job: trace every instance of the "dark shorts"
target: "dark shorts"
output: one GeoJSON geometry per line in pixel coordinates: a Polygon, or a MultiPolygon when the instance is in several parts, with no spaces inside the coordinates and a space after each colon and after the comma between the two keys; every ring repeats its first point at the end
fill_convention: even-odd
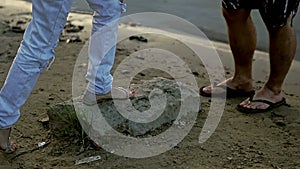
{"type": "Polygon", "coordinates": [[[222,0],[222,4],[223,8],[228,9],[258,9],[267,27],[272,28],[280,27],[286,25],[288,19],[292,14],[292,18],[294,18],[296,14],[299,4],[299,0],[222,0]]]}

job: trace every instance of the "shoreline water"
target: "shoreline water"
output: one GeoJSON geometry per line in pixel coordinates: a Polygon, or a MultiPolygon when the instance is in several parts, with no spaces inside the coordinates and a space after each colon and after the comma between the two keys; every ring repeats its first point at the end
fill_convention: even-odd
{"type": "MultiPolygon", "coordinates": [[[[217,7],[222,5],[219,1],[202,0],[204,1],[190,0],[183,2],[179,0],[167,1],[156,0],[140,3],[139,0],[130,0],[126,1],[128,6],[127,13],[124,15],[128,15],[143,12],[161,12],[171,14],[185,19],[198,27],[202,31],[205,33],[208,38],[212,40],[221,42],[228,43],[226,30],[225,26],[226,24],[222,16],[220,8],[217,7]]],[[[267,52],[268,50],[268,33],[259,14],[259,13],[256,9],[252,13],[253,20],[256,25],[257,31],[257,49],[267,52]]],[[[86,1],[78,0],[74,0],[72,12],[85,13],[91,13],[90,9],[86,1]]],[[[300,42],[300,17],[299,11],[294,20],[294,26],[296,33],[298,42],[300,42]]],[[[297,52],[294,59],[300,61],[300,43],[298,43],[297,52]]]]}

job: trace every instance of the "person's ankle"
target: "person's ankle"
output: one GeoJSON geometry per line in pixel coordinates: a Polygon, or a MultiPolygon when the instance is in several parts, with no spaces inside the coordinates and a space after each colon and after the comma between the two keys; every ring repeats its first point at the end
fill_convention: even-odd
{"type": "Polygon", "coordinates": [[[278,96],[282,94],[282,89],[283,88],[272,85],[269,85],[267,84],[263,87],[263,91],[264,90],[268,91],[275,96],[278,96]]]}
{"type": "Polygon", "coordinates": [[[3,143],[0,144],[0,148],[2,149],[6,149],[7,141],[5,144],[3,143]]]}
{"type": "Polygon", "coordinates": [[[228,84],[237,89],[239,89],[247,91],[253,90],[252,79],[241,77],[233,77],[229,79],[228,84]]]}
{"type": "Polygon", "coordinates": [[[0,147],[3,149],[7,148],[6,147],[7,142],[9,138],[4,134],[2,132],[2,135],[0,135],[0,147]]]}

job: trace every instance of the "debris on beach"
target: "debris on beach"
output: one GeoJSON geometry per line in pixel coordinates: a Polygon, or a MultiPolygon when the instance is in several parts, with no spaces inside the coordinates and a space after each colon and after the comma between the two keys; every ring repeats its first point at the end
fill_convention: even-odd
{"type": "Polygon", "coordinates": [[[49,123],[49,117],[48,116],[43,118],[39,120],[38,120],[43,126],[47,126],[49,123]]]}
{"type": "Polygon", "coordinates": [[[129,40],[138,40],[136,41],[147,43],[148,41],[148,39],[147,39],[142,36],[131,36],[130,35],[129,40]]]}
{"type": "Polygon", "coordinates": [[[101,156],[97,155],[99,156],[93,156],[89,157],[79,160],[76,161],[75,164],[76,165],[84,164],[99,160],[101,159],[101,156]]]}
{"type": "Polygon", "coordinates": [[[78,25],[71,24],[73,23],[71,21],[67,21],[67,22],[64,28],[65,32],[70,33],[76,33],[81,32],[84,28],[84,26],[78,25]]]}
{"type": "Polygon", "coordinates": [[[64,31],[63,30],[62,34],[59,39],[60,43],[61,42],[71,43],[82,42],[82,38],[81,40],[79,33],[84,29],[84,26],[78,25],[73,24],[71,21],[67,21],[66,26],[65,24],[64,31]]]}
{"type": "Polygon", "coordinates": [[[124,74],[129,74],[131,72],[127,70],[122,70],[121,73],[124,74]]]}
{"type": "Polygon", "coordinates": [[[82,41],[79,36],[72,36],[66,40],[66,43],[71,43],[78,42],[82,42],[82,41]]]}
{"type": "Polygon", "coordinates": [[[46,144],[46,142],[39,142],[38,145],[39,148],[41,148],[45,146],[46,144]]]}
{"type": "Polygon", "coordinates": [[[66,34],[62,34],[59,39],[60,42],[73,43],[78,42],[82,42],[82,41],[79,35],[72,35],[66,34]]]}
{"type": "Polygon", "coordinates": [[[12,20],[5,22],[7,23],[9,27],[9,31],[16,33],[24,33],[26,28],[28,25],[31,19],[26,17],[21,17],[17,19],[12,19],[12,20]]]}
{"type": "Polygon", "coordinates": [[[141,23],[137,23],[131,22],[128,24],[132,27],[142,26],[141,25],[141,23]]]}
{"type": "Polygon", "coordinates": [[[137,56],[136,57],[136,58],[141,60],[145,60],[144,56],[140,55],[139,55],[137,56]]]}
{"type": "Polygon", "coordinates": [[[44,148],[50,144],[52,142],[48,141],[41,141],[43,142],[38,142],[37,146],[39,147],[32,149],[32,151],[36,151],[36,150],[44,148]]]}

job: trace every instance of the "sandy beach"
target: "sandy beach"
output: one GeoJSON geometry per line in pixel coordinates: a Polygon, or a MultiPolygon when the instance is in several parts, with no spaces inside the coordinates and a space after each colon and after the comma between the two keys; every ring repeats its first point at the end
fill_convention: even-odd
{"type": "MultiPolygon", "coordinates": [[[[35,168],[43,169],[54,168],[71,169],[75,168],[86,169],[136,169],[186,169],[221,168],[286,169],[300,169],[300,108],[299,104],[300,98],[300,83],[299,79],[300,69],[300,61],[294,61],[285,83],[284,91],[288,104],[273,111],[261,114],[247,115],[238,112],[235,107],[242,99],[235,99],[227,100],[224,112],[218,127],[211,137],[204,144],[199,144],[198,139],[199,135],[207,117],[207,113],[210,108],[210,99],[201,97],[201,107],[194,126],[185,139],[172,149],[162,154],[153,157],[137,159],[122,157],[106,151],[92,144],[86,146],[85,150],[81,151],[83,144],[77,137],[70,135],[65,136],[59,131],[53,130],[46,125],[49,108],[62,102],[72,99],[72,79],[75,63],[82,48],[89,37],[91,26],[91,15],[71,13],[65,30],[56,49],[56,60],[49,70],[42,73],[40,78],[30,97],[21,110],[22,114],[20,119],[12,131],[12,138],[18,142],[19,148],[16,153],[9,155],[0,154],[0,169],[35,168]],[[97,155],[101,156],[100,160],[86,164],[74,165],[77,160],[97,155]],[[39,142],[47,142],[46,146],[38,148],[39,142]]],[[[0,84],[3,85],[4,81],[22,38],[23,32],[31,17],[31,4],[23,1],[11,0],[12,3],[5,3],[0,6],[0,42],[1,46],[0,53],[0,84]]],[[[143,37],[147,39],[147,43],[135,40],[126,39],[117,44],[117,51],[115,64],[112,71],[115,71],[119,64],[132,53],[144,49],[159,47],[171,51],[179,56],[187,63],[200,87],[209,84],[208,76],[202,63],[198,60],[193,60],[195,54],[189,52],[177,41],[166,37],[143,34],[143,37]]],[[[269,72],[268,54],[262,51],[256,51],[254,59],[254,83],[257,88],[261,87],[269,72]]],[[[213,46],[217,51],[224,66],[228,77],[232,75],[233,63],[231,54],[228,44],[212,41],[213,46]]],[[[133,82],[137,83],[157,77],[170,78],[165,72],[146,70],[135,77],[133,82]]],[[[120,33],[133,31],[143,33],[145,29],[144,25],[128,24],[120,23],[120,33]]],[[[171,69],[181,71],[175,65],[169,65],[171,69]]]]}

